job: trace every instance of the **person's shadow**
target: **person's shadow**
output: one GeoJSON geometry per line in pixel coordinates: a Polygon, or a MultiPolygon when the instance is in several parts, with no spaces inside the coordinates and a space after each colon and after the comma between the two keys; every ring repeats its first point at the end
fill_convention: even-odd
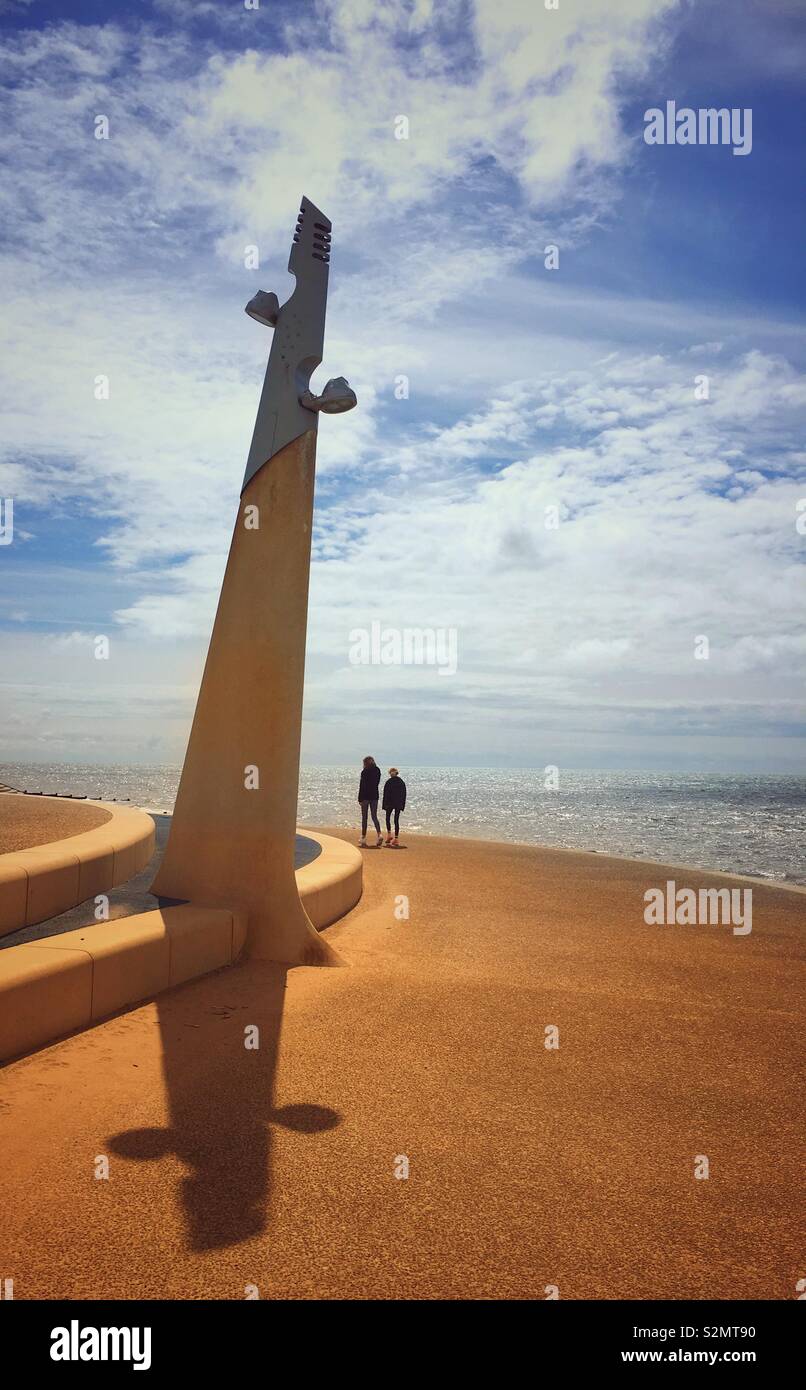
{"type": "Polygon", "coordinates": [[[274,1109],[273,1096],[287,966],[258,962],[238,965],[157,998],[171,1127],[127,1130],[106,1141],[114,1154],[152,1162],[173,1153],[191,1170],[181,1183],[190,1250],[201,1251],[234,1245],[265,1230],[270,1189],[271,1124],[277,1124],[308,1135],[339,1125],[342,1116],[328,1107],[301,1102],[274,1109]],[[235,1005],[226,1000],[246,1000],[235,1005]]]}

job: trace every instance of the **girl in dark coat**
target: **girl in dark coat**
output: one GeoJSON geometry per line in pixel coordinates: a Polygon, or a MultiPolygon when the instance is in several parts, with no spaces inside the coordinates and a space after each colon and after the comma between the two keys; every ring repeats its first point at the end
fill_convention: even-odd
{"type": "Polygon", "coordinates": [[[377,846],[382,845],[382,835],[377,813],[380,777],[380,770],[373,757],[368,756],[363,759],[363,766],[360,779],[358,798],[362,813],[362,831],[360,845],[365,847],[368,818],[368,811],[371,815],[377,834],[377,846]]]}
{"type": "Polygon", "coordinates": [[[400,778],[397,768],[389,768],[389,778],[384,785],[382,807],[386,814],[386,827],[387,831],[386,845],[398,846],[399,821],[400,813],[405,809],[406,799],[406,783],[400,778]],[[394,813],[394,837],[391,832],[391,819],[394,813]]]}

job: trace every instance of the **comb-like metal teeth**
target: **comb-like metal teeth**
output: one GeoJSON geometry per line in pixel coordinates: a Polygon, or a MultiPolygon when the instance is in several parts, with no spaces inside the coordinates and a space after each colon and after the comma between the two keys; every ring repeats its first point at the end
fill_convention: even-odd
{"type": "MultiPolygon", "coordinates": [[[[293,239],[293,246],[299,246],[303,244],[309,247],[311,256],[326,265],[330,263],[331,235],[332,224],[325,220],[314,220],[311,226],[311,220],[305,216],[312,206],[303,202],[298,213],[293,239]]],[[[323,214],[318,213],[320,219],[323,214]]]]}

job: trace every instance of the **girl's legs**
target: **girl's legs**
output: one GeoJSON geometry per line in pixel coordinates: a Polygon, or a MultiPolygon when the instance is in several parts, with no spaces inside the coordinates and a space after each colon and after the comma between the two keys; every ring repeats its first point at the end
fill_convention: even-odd
{"type": "Polygon", "coordinates": [[[394,814],[394,837],[395,841],[397,840],[399,831],[399,821],[400,813],[399,809],[395,809],[394,814]]]}
{"type": "Polygon", "coordinates": [[[388,808],[386,811],[386,817],[387,843],[390,843],[392,838],[391,823],[391,818],[392,812],[388,808]]]}
{"type": "Polygon", "coordinates": [[[378,799],[376,798],[369,802],[369,807],[376,832],[380,835],[381,831],[381,828],[377,813],[378,799]]]}
{"type": "Polygon", "coordinates": [[[362,815],[362,839],[366,838],[368,816],[369,802],[365,800],[360,803],[362,815]]]}

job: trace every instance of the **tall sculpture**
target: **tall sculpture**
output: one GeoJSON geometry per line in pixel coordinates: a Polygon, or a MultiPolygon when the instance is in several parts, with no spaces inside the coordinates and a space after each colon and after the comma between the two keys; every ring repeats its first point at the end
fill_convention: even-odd
{"type": "Polygon", "coordinates": [[[294,859],[317,426],[319,412],[338,413],[357,404],[344,377],[329,381],[320,397],[310,393],[310,376],[322,360],[332,224],[308,199],[303,197],[288,265],[297,286],[281,307],[276,295],[260,291],[245,308],[250,316],[275,330],[246,469],[240,503],[165,854],[151,890],[159,896],[238,908],[249,914],[247,953],[252,957],[296,963],[335,963],[338,959],[312,926],[297,893],[294,859]]]}

